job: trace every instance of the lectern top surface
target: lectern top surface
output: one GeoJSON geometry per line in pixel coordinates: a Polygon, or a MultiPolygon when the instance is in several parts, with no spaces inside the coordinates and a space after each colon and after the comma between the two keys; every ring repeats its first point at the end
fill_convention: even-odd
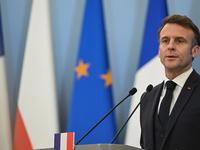
{"type": "MultiPolygon", "coordinates": [[[[143,150],[140,148],[138,148],[126,145],[118,144],[93,144],[89,145],[75,145],[74,150],[143,150]]],[[[54,148],[47,148],[45,149],[34,149],[37,150],[54,150],[54,148]]]]}

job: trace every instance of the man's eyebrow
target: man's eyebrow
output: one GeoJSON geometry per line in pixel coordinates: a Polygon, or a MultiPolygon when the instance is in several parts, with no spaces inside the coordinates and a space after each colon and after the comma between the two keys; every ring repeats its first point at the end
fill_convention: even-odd
{"type": "Polygon", "coordinates": [[[163,39],[170,38],[166,36],[159,38],[162,40],[163,39]]]}
{"type": "Polygon", "coordinates": [[[175,37],[175,39],[186,39],[183,37],[175,37]]]}
{"type": "MultiPolygon", "coordinates": [[[[180,36],[176,37],[174,38],[176,39],[186,39],[184,37],[180,36]]],[[[161,39],[166,39],[167,38],[168,39],[170,37],[166,36],[164,36],[159,39],[163,40],[161,39]]]]}

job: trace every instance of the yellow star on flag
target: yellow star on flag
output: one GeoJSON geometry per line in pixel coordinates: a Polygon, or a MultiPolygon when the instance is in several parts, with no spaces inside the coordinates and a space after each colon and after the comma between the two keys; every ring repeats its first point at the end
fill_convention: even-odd
{"type": "Polygon", "coordinates": [[[90,64],[89,63],[85,63],[85,65],[82,59],[80,59],[79,62],[78,66],[75,68],[75,70],[77,73],[77,74],[76,78],[79,79],[83,76],[87,77],[89,75],[87,71],[87,70],[90,66],[90,64]]]}
{"type": "Polygon", "coordinates": [[[106,74],[102,74],[100,77],[105,80],[105,82],[104,86],[107,87],[110,85],[111,85],[112,82],[111,71],[108,69],[106,74]]]}

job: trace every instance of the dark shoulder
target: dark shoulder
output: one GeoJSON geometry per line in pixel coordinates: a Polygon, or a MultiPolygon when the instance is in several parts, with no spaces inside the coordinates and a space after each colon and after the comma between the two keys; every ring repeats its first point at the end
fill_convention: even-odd
{"type": "Polygon", "coordinates": [[[154,87],[153,88],[151,92],[149,92],[149,94],[152,93],[153,95],[153,93],[158,91],[159,90],[163,87],[164,82],[163,82],[159,84],[154,87]]]}
{"type": "Polygon", "coordinates": [[[143,101],[141,105],[149,105],[149,102],[151,105],[152,101],[157,100],[155,98],[158,96],[162,89],[164,82],[163,82],[159,84],[154,87],[153,88],[150,92],[145,95],[147,96],[145,96],[143,101]]]}

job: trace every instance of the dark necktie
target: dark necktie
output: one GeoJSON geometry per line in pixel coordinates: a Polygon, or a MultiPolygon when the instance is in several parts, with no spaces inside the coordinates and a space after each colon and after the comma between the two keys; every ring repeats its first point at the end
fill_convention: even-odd
{"type": "Polygon", "coordinates": [[[173,94],[173,92],[176,86],[176,85],[177,84],[172,81],[167,81],[166,83],[167,89],[164,97],[161,104],[159,114],[159,118],[162,125],[163,127],[167,122],[168,120],[170,107],[173,94]]]}

